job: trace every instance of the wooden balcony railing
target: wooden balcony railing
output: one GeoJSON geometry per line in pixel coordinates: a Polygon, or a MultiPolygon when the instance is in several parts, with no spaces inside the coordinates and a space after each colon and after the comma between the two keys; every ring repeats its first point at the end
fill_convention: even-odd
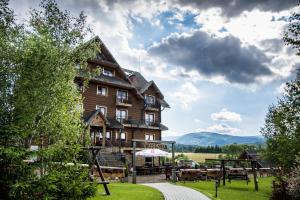
{"type": "Polygon", "coordinates": [[[157,102],[153,103],[147,103],[146,101],[145,106],[145,110],[155,111],[159,111],[161,105],[157,102]]]}
{"type": "Polygon", "coordinates": [[[127,98],[122,98],[117,96],[116,99],[116,105],[121,106],[131,107],[132,105],[132,103],[129,97],[127,98]]]}

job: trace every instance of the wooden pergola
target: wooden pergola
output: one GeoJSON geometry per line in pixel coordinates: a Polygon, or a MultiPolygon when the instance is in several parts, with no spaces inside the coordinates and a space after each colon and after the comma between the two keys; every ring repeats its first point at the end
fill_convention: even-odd
{"type": "Polygon", "coordinates": [[[135,184],[136,184],[136,154],[136,143],[139,142],[144,142],[144,143],[148,142],[153,143],[157,143],[161,144],[162,143],[167,144],[171,144],[172,146],[172,179],[175,183],[176,179],[176,175],[175,162],[175,155],[174,146],[176,142],[175,141],[171,141],[153,140],[146,140],[136,139],[132,139],[133,145],[133,156],[132,163],[133,167],[132,178],[132,183],[135,184]]]}
{"type": "Polygon", "coordinates": [[[254,182],[255,190],[258,191],[258,187],[257,172],[258,169],[257,160],[249,159],[204,159],[207,161],[217,161],[221,162],[220,172],[221,171],[222,172],[223,184],[225,187],[226,179],[226,173],[225,164],[228,162],[249,162],[251,163],[252,173],[253,171],[254,182]]]}

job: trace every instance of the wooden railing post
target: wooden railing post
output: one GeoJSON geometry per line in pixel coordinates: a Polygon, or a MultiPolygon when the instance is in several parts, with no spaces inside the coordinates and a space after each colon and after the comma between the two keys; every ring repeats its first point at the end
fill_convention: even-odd
{"type": "Polygon", "coordinates": [[[136,154],[135,156],[136,152],[136,143],[134,140],[133,145],[133,157],[132,162],[133,166],[132,179],[132,183],[135,184],[136,184],[136,154]]]}
{"type": "Polygon", "coordinates": [[[172,178],[173,182],[176,182],[176,176],[175,161],[175,156],[174,147],[174,143],[172,143],[172,178]]]}

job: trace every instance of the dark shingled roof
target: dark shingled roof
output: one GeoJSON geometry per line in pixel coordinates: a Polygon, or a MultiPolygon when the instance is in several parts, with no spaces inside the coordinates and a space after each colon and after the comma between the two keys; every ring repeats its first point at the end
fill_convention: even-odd
{"type": "Polygon", "coordinates": [[[142,95],[151,85],[153,85],[161,96],[162,97],[158,99],[159,103],[164,107],[170,108],[169,104],[164,100],[164,97],[162,93],[157,86],[154,81],[147,81],[142,74],[136,71],[125,69],[123,67],[123,71],[124,71],[131,82],[142,95]]]}
{"type": "Polygon", "coordinates": [[[110,84],[112,84],[125,87],[128,88],[133,88],[135,87],[128,82],[122,79],[116,77],[112,77],[101,74],[102,75],[96,76],[98,77],[93,77],[92,80],[94,80],[110,84]]]}

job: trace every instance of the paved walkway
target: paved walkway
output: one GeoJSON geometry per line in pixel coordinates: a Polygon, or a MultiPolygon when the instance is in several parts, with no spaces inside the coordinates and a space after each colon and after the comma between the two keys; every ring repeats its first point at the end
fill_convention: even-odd
{"type": "Polygon", "coordinates": [[[142,184],[144,185],[152,187],[162,192],[165,198],[165,200],[210,200],[208,197],[197,191],[187,187],[174,185],[169,183],[145,183],[147,184],[142,184]]]}

